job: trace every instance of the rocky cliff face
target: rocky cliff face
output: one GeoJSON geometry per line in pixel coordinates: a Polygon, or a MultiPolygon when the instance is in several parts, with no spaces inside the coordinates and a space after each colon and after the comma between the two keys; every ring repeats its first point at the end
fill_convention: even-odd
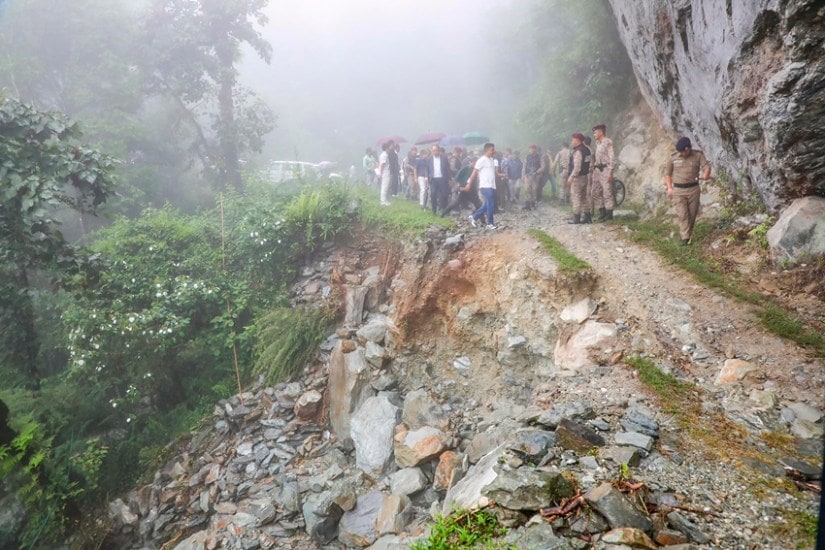
{"type": "Polygon", "coordinates": [[[757,190],[771,209],[778,209],[794,198],[810,195],[825,196],[825,133],[816,129],[825,118],[825,6],[818,0],[674,0],[670,2],[610,0],[622,41],[627,49],[644,96],[670,131],[692,137],[695,146],[703,149],[714,164],[757,190]]]}

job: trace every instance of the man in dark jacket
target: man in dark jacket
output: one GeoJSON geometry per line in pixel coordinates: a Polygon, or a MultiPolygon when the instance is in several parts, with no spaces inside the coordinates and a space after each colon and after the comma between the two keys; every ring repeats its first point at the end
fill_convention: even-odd
{"type": "Polygon", "coordinates": [[[429,160],[429,171],[430,195],[433,213],[437,213],[439,209],[446,208],[449,198],[449,183],[452,177],[449,160],[447,156],[441,149],[440,145],[432,145],[432,153],[429,160]]]}

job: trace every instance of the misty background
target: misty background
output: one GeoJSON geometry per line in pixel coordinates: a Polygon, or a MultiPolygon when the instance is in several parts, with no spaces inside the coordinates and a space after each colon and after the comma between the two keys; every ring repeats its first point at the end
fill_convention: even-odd
{"type": "Polygon", "coordinates": [[[274,48],[270,66],[247,52],[240,67],[241,80],[259,93],[278,115],[278,128],[268,137],[264,156],[274,159],[331,160],[357,164],[365,146],[373,146],[381,136],[399,134],[409,140],[404,150],[423,132],[438,131],[453,135],[478,130],[495,139],[512,139],[517,106],[505,74],[496,67],[506,56],[503,37],[512,1],[478,0],[400,2],[315,0],[310,2],[292,0],[272,2],[265,10],[270,22],[261,32],[274,48]]]}

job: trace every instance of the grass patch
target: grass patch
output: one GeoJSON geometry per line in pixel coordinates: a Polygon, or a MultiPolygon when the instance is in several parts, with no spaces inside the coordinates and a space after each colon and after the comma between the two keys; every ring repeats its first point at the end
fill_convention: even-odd
{"type": "Polygon", "coordinates": [[[817,532],[818,528],[817,523],[817,517],[807,512],[783,509],[779,509],[778,512],[784,516],[785,521],[775,523],[767,528],[776,535],[788,541],[793,541],[793,548],[799,550],[813,548],[816,542],[817,532]]]}
{"type": "Polygon", "coordinates": [[[808,328],[792,314],[778,305],[770,303],[762,308],[758,315],[763,325],[776,335],[789,339],[802,345],[813,347],[818,350],[820,355],[825,356],[825,338],[820,334],[808,328]]]}
{"type": "Polygon", "coordinates": [[[638,373],[640,381],[659,395],[664,400],[671,400],[681,398],[687,395],[695,386],[689,383],[681,381],[671,375],[664,372],[657,367],[654,362],[649,359],[637,356],[626,359],[627,364],[634,368],[638,373]]]}
{"type": "Polygon", "coordinates": [[[542,244],[549,253],[557,262],[561,271],[565,273],[573,273],[585,270],[592,270],[591,266],[568,251],[557,239],[538,229],[529,229],[528,233],[542,244]]]}
{"type": "Polygon", "coordinates": [[[435,224],[449,228],[454,226],[453,220],[447,217],[443,218],[432,213],[430,209],[422,209],[417,201],[395,197],[389,206],[382,207],[378,198],[373,191],[362,186],[352,191],[358,201],[360,218],[366,226],[379,229],[393,236],[404,236],[421,234],[425,229],[435,224]]]}
{"type": "Polygon", "coordinates": [[[506,534],[507,530],[499,521],[497,517],[487,510],[478,510],[474,511],[458,510],[447,516],[439,516],[431,529],[427,539],[413,543],[410,548],[414,550],[468,550],[482,548],[509,548],[506,546],[497,545],[496,540],[506,534]]]}
{"type": "Polygon", "coordinates": [[[825,337],[808,327],[791,312],[774,302],[762,293],[746,290],[738,278],[724,271],[713,258],[707,256],[698,244],[712,234],[713,226],[703,223],[697,223],[692,238],[693,246],[683,246],[678,240],[665,237],[668,233],[677,231],[675,226],[664,221],[659,217],[654,217],[647,220],[639,221],[632,220],[624,222],[632,232],[629,238],[633,241],[653,249],[669,263],[690,273],[697,281],[705,286],[719,290],[726,295],[744,303],[750,304],[758,308],[757,315],[764,327],[773,334],[811,348],[821,357],[825,357],[825,337]]]}

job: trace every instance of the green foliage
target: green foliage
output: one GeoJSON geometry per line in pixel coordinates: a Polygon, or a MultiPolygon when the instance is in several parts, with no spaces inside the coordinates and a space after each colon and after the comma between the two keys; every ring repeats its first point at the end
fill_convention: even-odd
{"type": "Polygon", "coordinates": [[[726,224],[738,217],[751,215],[766,212],[766,206],[758,191],[741,172],[736,178],[722,169],[710,183],[717,188],[722,208],[720,219],[722,224],[726,224]]]}
{"type": "Polygon", "coordinates": [[[762,250],[769,250],[769,245],[767,237],[767,233],[774,224],[776,220],[776,218],[770,215],[766,220],[749,231],[748,236],[752,241],[756,247],[762,250]]]}
{"type": "Polygon", "coordinates": [[[507,50],[507,65],[512,66],[524,75],[537,75],[537,83],[525,82],[530,92],[527,100],[518,117],[518,122],[528,135],[543,142],[556,144],[563,140],[569,140],[570,132],[587,130],[598,121],[608,123],[625,108],[630,105],[636,85],[630,61],[619,39],[610,8],[606,1],[568,2],[561,0],[535,0],[525,6],[521,3],[513,7],[510,17],[521,23],[513,28],[507,50]],[[517,61],[513,61],[512,56],[522,57],[517,61]]]}
{"type": "Polygon", "coordinates": [[[560,271],[569,274],[577,273],[584,270],[592,270],[591,266],[586,262],[578,258],[567,250],[559,241],[541,230],[535,229],[531,229],[527,232],[542,244],[552,257],[557,261],[560,271]]]}
{"type": "Polygon", "coordinates": [[[682,381],[664,372],[656,366],[654,362],[649,359],[637,356],[629,358],[626,362],[637,371],[640,381],[659,395],[665,401],[671,401],[680,397],[692,389],[693,385],[682,381]]]}
{"type": "Polygon", "coordinates": [[[418,236],[427,228],[435,224],[445,227],[454,227],[453,219],[437,217],[428,209],[421,209],[417,202],[413,201],[399,200],[392,201],[389,206],[381,206],[376,194],[363,187],[359,187],[354,193],[358,200],[360,218],[365,226],[379,230],[395,236],[418,236]]]}
{"type": "Polygon", "coordinates": [[[256,337],[256,358],[253,371],[263,376],[267,384],[274,384],[286,380],[299,371],[315,354],[318,346],[324,339],[334,316],[332,311],[326,308],[319,308],[308,306],[299,306],[295,308],[276,308],[257,320],[254,329],[256,337]]]}
{"type": "Polygon", "coordinates": [[[818,530],[818,517],[806,511],[799,511],[784,509],[780,509],[777,511],[785,517],[785,521],[779,521],[772,524],[768,528],[771,532],[787,541],[793,541],[793,549],[802,550],[814,547],[816,543],[818,530]]]}
{"type": "Polygon", "coordinates": [[[94,212],[113,192],[113,171],[114,160],[79,143],[80,131],[76,125],[60,114],[38,111],[15,100],[0,98],[0,252],[0,349],[5,350],[0,358],[17,365],[28,372],[34,387],[39,383],[37,360],[40,345],[36,325],[34,298],[39,288],[34,281],[39,272],[51,277],[60,278],[82,266],[86,260],[75,247],[71,246],[58,229],[55,213],[58,208],[70,208],[80,212],[94,212]]]}
{"type": "Polygon", "coordinates": [[[507,530],[493,513],[484,509],[474,511],[458,510],[447,516],[439,516],[435,524],[431,526],[428,538],[422,541],[417,541],[411,545],[411,550],[470,550],[480,548],[504,548],[496,544],[496,540],[504,536],[507,530]]]}

